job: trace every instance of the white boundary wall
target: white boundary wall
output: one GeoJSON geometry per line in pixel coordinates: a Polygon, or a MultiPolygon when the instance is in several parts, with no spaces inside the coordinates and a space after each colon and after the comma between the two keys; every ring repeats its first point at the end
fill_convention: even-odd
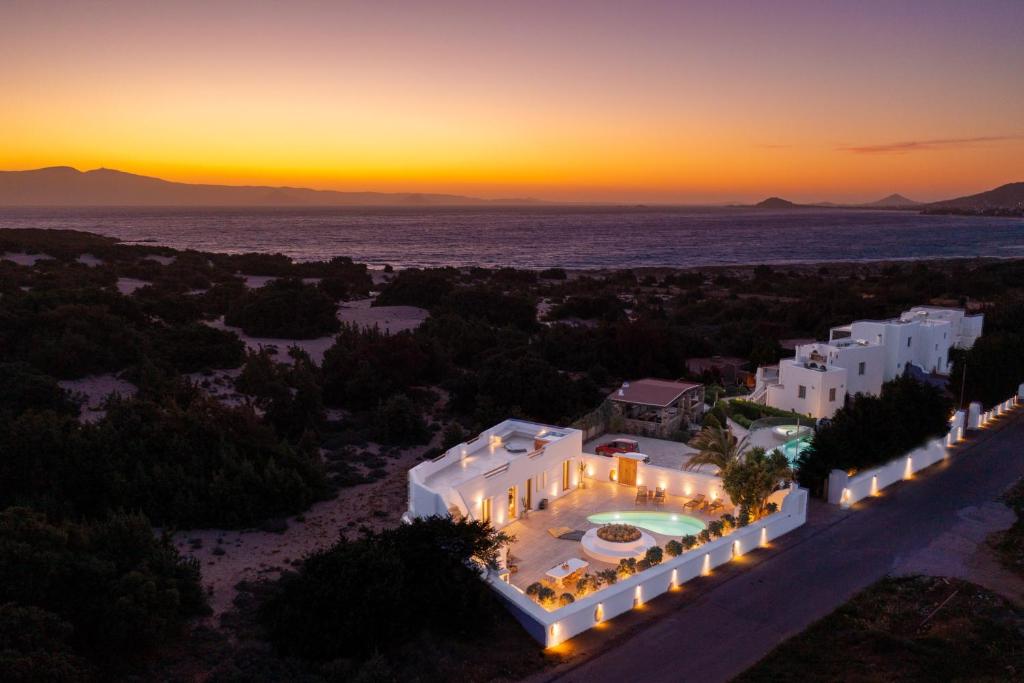
{"type": "MultiPolygon", "coordinates": [[[[701,472],[674,469],[637,462],[637,485],[645,485],[652,490],[659,487],[665,489],[667,494],[682,497],[692,497],[698,494],[704,494],[710,500],[721,499],[726,506],[726,511],[731,511],[731,502],[722,487],[722,480],[718,476],[701,472]]],[[[582,456],[587,468],[587,477],[597,481],[611,481],[611,471],[617,468],[618,458],[585,453],[582,456]]]]}
{"type": "Polygon", "coordinates": [[[806,523],[808,491],[794,486],[784,493],[780,510],[745,527],[735,529],[729,534],[597,591],[571,604],[548,612],[516,587],[503,581],[492,571],[488,579],[494,589],[504,598],[515,617],[533,637],[547,647],[557,645],[599,624],[622,614],[696,577],[710,573],[713,569],[768,543],[806,523]]]}
{"type": "Polygon", "coordinates": [[[951,422],[949,435],[929,441],[923,446],[898,457],[884,464],[858,473],[852,477],[842,470],[832,470],[828,480],[828,503],[848,507],[863,499],[877,494],[882,490],[899,481],[912,478],[913,474],[949,457],[948,447],[964,439],[965,427],[969,429],[983,428],[996,418],[1016,408],[1020,403],[1017,395],[999,404],[989,411],[981,413],[980,404],[972,403],[968,412],[958,411],[951,422]]]}

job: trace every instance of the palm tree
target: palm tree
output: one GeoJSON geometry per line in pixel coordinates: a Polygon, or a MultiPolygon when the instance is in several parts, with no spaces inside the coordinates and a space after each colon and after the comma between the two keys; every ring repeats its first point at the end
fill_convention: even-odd
{"type": "Polygon", "coordinates": [[[721,473],[729,464],[740,460],[749,445],[747,435],[738,440],[728,427],[707,426],[692,440],[691,445],[700,451],[685,464],[685,469],[694,470],[706,464],[715,465],[721,473]]]}

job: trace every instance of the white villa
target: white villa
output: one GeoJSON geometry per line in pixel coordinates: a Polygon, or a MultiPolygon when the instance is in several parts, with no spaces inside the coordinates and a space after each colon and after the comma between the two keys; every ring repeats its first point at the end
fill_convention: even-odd
{"type": "MultiPolygon", "coordinates": [[[[550,647],[627,611],[770,542],[806,521],[807,491],[794,487],[776,491],[770,499],[778,509],[743,527],[730,527],[717,537],[708,535],[708,525],[726,513],[736,513],[717,475],[649,464],[640,453],[618,453],[614,457],[585,452],[581,430],[509,419],[409,470],[409,505],[404,520],[434,516],[485,521],[518,539],[502,556],[498,570],[480,569],[530,635],[550,647]],[[602,573],[616,573],[621,560],[637,561],[637,572],[622,574],[617,582],[578,587],[602,573]],[[596,533],[606,525],[628,523],[638,538],[607,540],[596,533]],[[679,542],[700,535],[700,543],[683,551],[679,542]],[[546,601],[527,592],[541,585],[549,593],[546,601]],[[660,562],[645,563],[648,551],[656,547],[660,562]]],[[[657,444],[685,459],[693,452],[682,444],[639,436],[649,446],[657,444]]]]}
{"type": "Polygon", "coordinates": [[[966,315],[962,309],[919,306],[904,312],[897,318],[889,320],[863,320],[830,329],[829,341],[797,346],[794,358],[780,361],[779,365],[758,368],[756,387],[752,398],[773,407],[805,414],[817,419],[830,417],[844,405],[847,397],[860,393],[875,395],[880,393],[882,384],[904,374],[912,364],[925,373],[948,374],[952,366],[949,356],[950,348],[970,348],[982,333],[983,315],[966,315]]]}

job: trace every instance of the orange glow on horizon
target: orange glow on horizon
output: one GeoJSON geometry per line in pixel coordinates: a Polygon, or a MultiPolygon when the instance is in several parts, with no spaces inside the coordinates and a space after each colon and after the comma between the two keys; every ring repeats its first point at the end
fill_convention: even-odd
{"type": "Polygon", "coordinates": [[[104,167],[184,182],[297,186],[348,191],[411,191],[575,201],[690,203],[748,202],[779,194],[795,201],[866,201],[897,191],[922,202],[970,193],[1024,179],[1024,88],[1019,87],[1024,45],[1013,32],[1024,18],[1024,5],[936,14],[927,2],[890,14],[881,7],[746,7],[742,22],[728,8],[649,2],[642,8],[595,1],[585,15],[568,6],[535,3],[506,7],[443,1],[440,6],[400,2],[388,11],[370,4],[244,3],[149,5],[121,2],[74,5],[55,12],[33,3],[12,0],[0,7],[0,93],[1,170],[70,165],[83,170],[104,167]]]}

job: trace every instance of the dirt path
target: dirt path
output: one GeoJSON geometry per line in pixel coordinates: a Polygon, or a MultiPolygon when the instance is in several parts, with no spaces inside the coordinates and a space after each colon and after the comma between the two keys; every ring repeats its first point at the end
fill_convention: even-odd
{"type": "Polygon", "coordinates": [[[404,451],[400,458],[387,461],[388,476],[376,482],[343,489],[335,499],[316,504],[303,514],[287,519],[288,527],[281,533],[258,530],[237,531],[214,529],[183,531],[174,535],[174,542],[182,553],[200,560],[203,586],[207,588],[215,619],[232,607],[238,582],[264,577],[273,578],[308,554],[332,545],[340,536],[356,537],[363,526],[376,530],[398,524],[407,504],[407,470],[419,461],[419,457],[426,447],[404,451]]]}

